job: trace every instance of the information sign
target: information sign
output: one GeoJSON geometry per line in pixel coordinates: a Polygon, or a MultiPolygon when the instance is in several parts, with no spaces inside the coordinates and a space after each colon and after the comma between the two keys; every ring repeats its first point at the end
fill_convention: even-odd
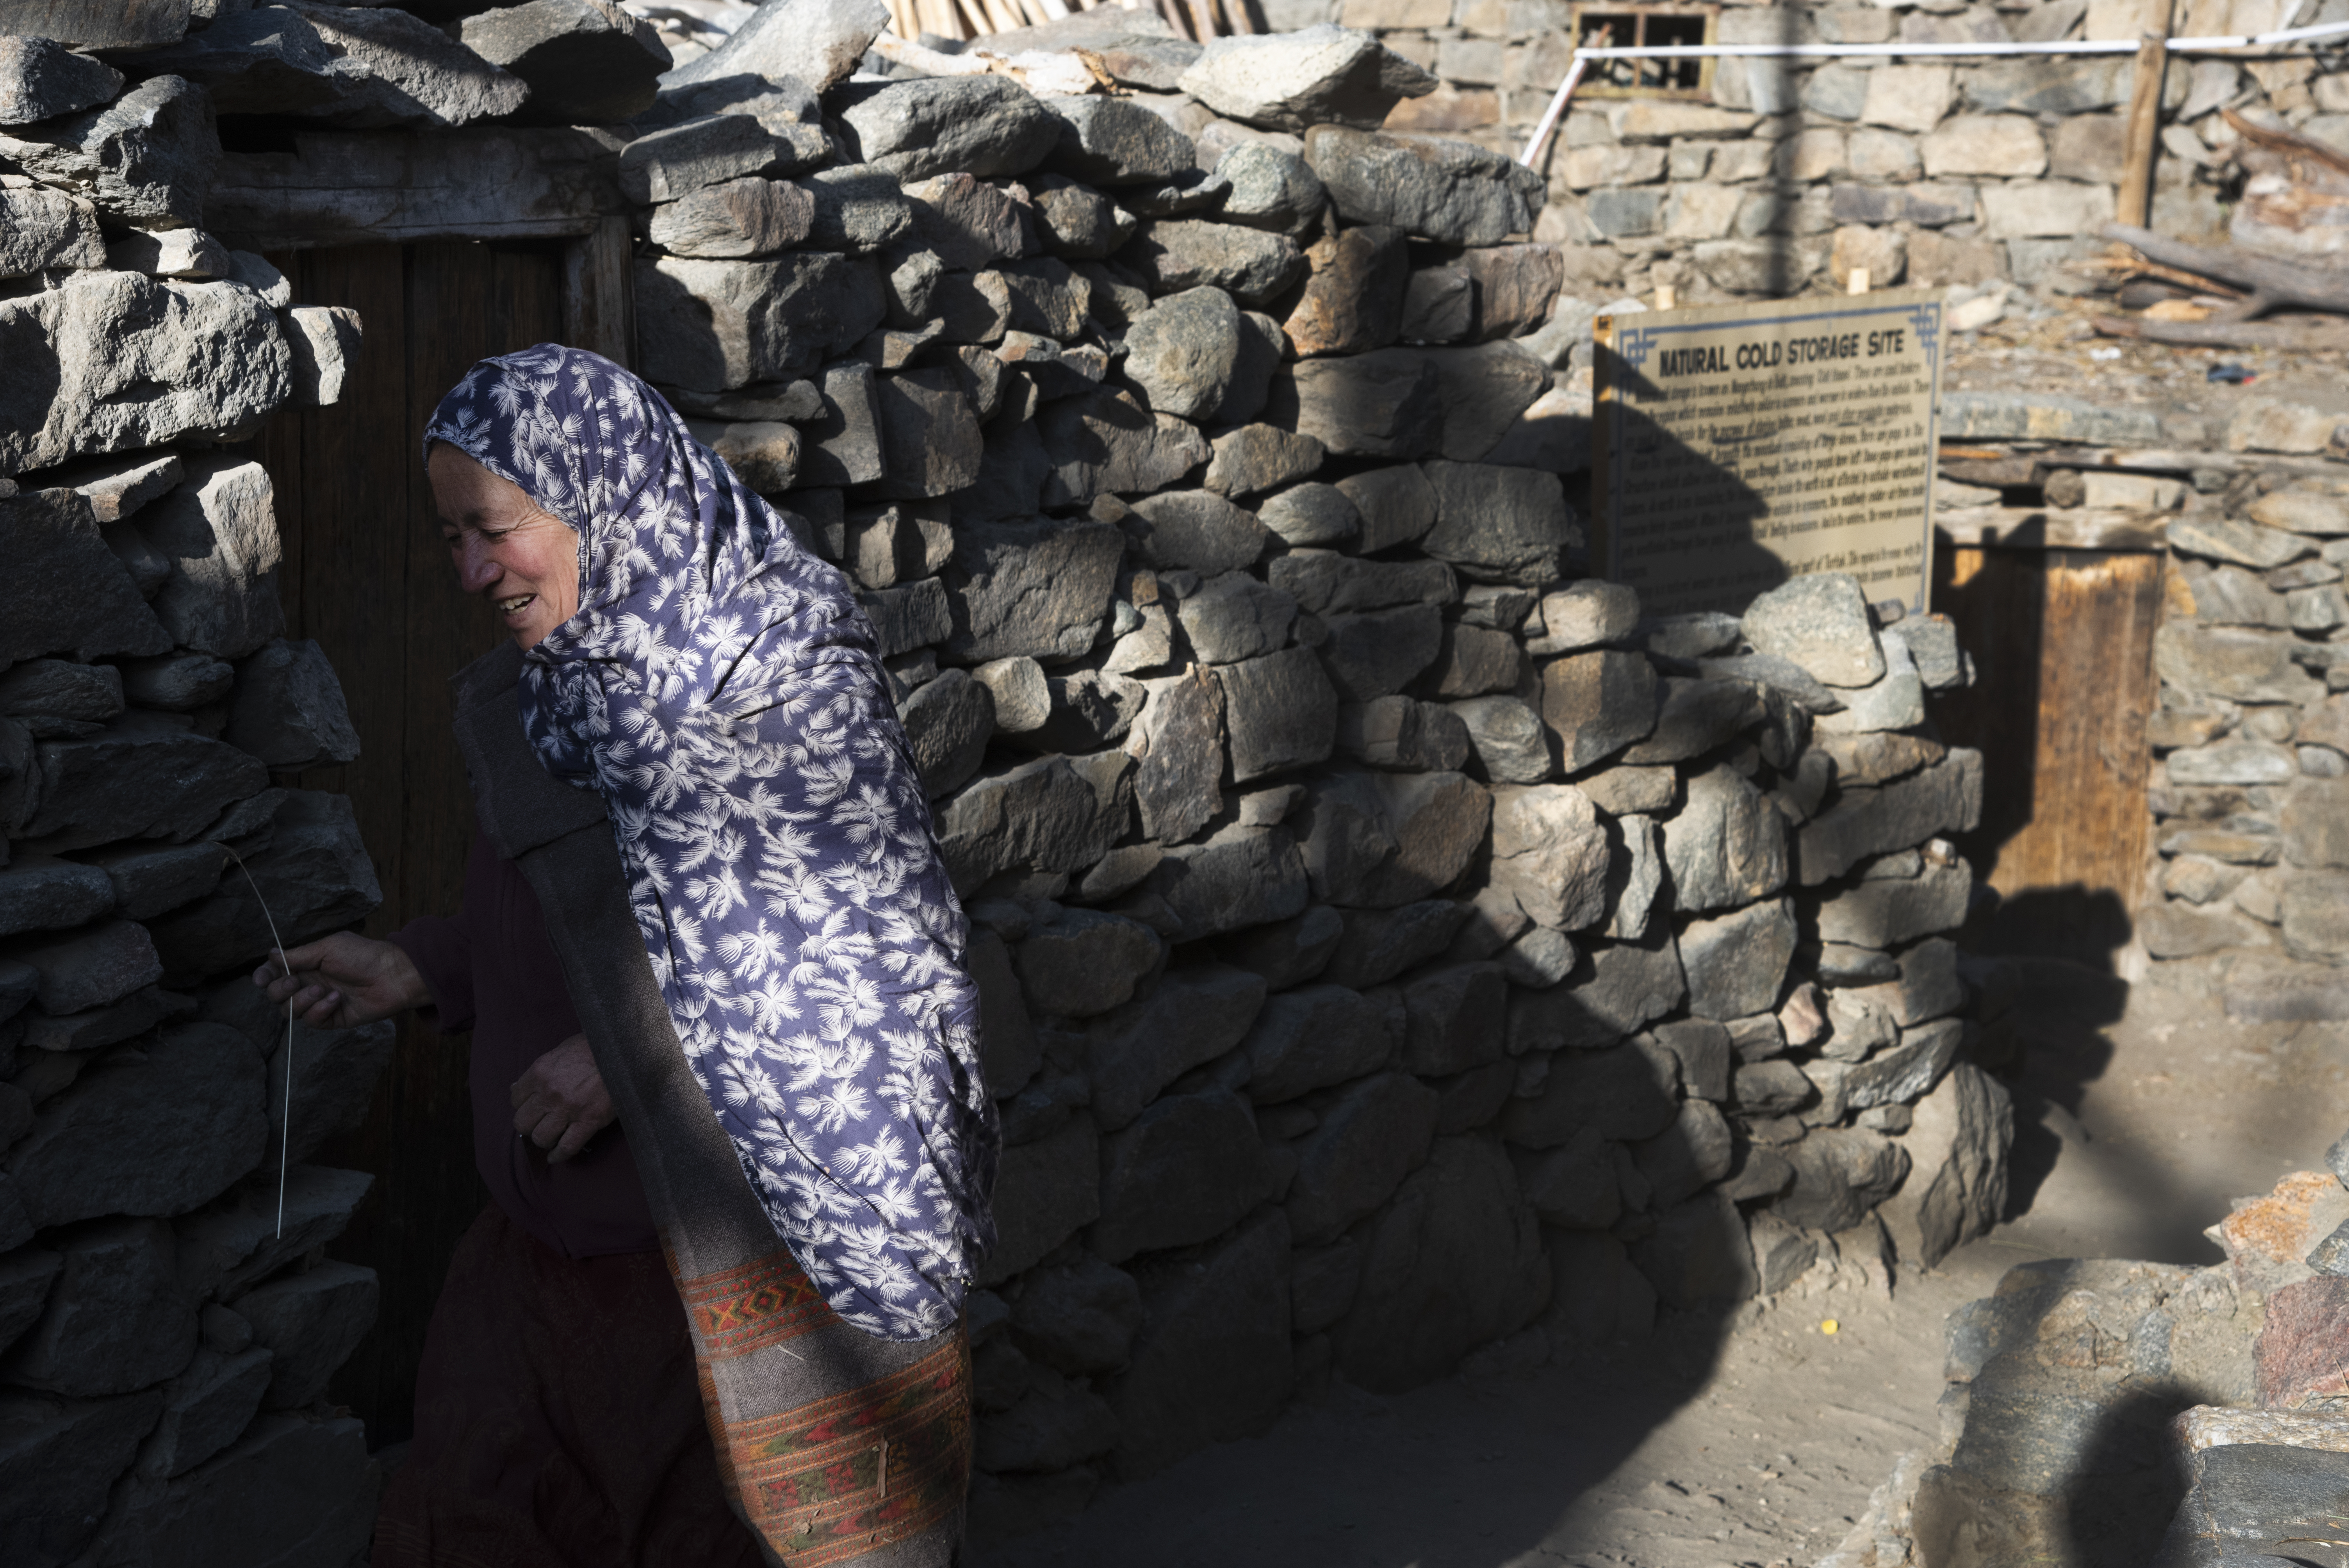
{"type": "Polygon", "coordinates": [[[1797,574],[1839,571],[1858,577],[1871,601],[1899,600],[1913,613],[1924,610],[1930,573],[1931,503],[1941,327],[1941,291],[1920,289],[1598,317],[1595,325],[1592,510],[1597,515],[1596,562],[1601,576],[1636,587],[1649,614],[1742,610],[1755,595],[1797,574]]]}

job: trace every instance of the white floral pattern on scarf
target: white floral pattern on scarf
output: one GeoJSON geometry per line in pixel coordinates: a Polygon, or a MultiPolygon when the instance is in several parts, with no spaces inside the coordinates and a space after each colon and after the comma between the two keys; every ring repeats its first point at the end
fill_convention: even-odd
{"type": "Polygon", "coordinates": [[[994,1243],[989,1204],[999,1138],[979,1063],[978,993],[963,969],[968,926],[937,852],[928,808],[885,681],[874,633],[841,573],[802,550],[781,515],[744,486],[647,385],[610,361],[585,351],[546,345],[479,363],[437,407],[423,442],[445,441],[521,489],[580,534],[580,611],[526,655],[520,700],[526,732],[551,775],[602,793],[610,810],[638,924],[685,1053],[775,1228],[835,1311],[864,1330],[895,1339],[928,1338],[957,1319],[975,1255],[994,1243]]]}

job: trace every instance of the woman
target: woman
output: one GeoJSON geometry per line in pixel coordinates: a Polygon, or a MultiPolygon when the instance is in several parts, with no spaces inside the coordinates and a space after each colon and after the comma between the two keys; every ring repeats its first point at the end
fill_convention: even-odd
{"type": "Polygon", "coordinates": [[[792,1567],[853,1561],[930,1565],[953,1560],[968,1462],[968,1354],[958,1317],[973,1261],[988,1244],[997,1132],[977,1057],[977,995],[961,967],[966,933],[866,623],[839,573],[800,550],[781,515],[742,486],[648,386],[595,354],[547,346],[481,362],[440,403],[425,432],[426,469],[462,584],[493,603],[513,640],[456,677],[458,727],[478,821],[460,918],[416,923],[383,944],[343,934],[284,954],[254,976],[313,1026],[343,1026],[431,1006],[447,1030],[472,1028],[476,1153],[494,1203],[461,1243],[427,1336],[412,1456],[388,1483],[373,1561],[387,1564],[752,1563],[763,1555],[720,1506],[792,1567]]]}

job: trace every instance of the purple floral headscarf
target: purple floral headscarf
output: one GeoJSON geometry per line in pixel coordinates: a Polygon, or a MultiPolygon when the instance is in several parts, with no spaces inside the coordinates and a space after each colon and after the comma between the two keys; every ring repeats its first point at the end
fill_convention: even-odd
{"type": "Polygon", "coordinates": [[[685,1053],[771,1221],[810,1277],[846,1321],[890,1339],[926,1339],[956,1321],[975,1256],[994,1243],[989,1204],[999,1137],[978,1060],[978,993],[962,968],[968,927],[936,850],[928,808],[882,673],[874,634],[841,573],[799,547],[782,516],[743,485],[645,382],[594,353],[546,345],[481,362],[440,402],[425,431],[514,484],[579,533],[580,610],[526,655],[520,699],[526,735],[554,777],[602,792],[612,818],[639,927],[685,1053]]]}

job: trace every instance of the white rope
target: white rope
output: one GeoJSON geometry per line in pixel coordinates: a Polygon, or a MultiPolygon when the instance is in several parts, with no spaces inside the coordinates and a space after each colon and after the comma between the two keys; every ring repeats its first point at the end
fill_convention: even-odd
{"type": "MultiPolygon", "coordinates": [[[[276,1237],[282,1241],[288,1173],[290,1165],[291,1109],[294,1071],[295,1035],[294,992],[289,991],[286,999],[286,1065],[281,1136],[281,1166],[277,1202],[276,1237]]],[[[274,950],[282,963],[285,952],[268,906],[249,868],[233,848],[224,842],[220,845],[233,858],[250,886],[270,930],[274,950]]],[[[288,965],[285,976],[293,978],[288,965]]]]}
{"type": "MultiPolygon", "coordinates": [[[[1588,61],[1616,59],[1675,59],[1721,57],[1836,58],[1840,57],[1993,57],[2135,54],[2141,45],[2126,39],[2043,42],[1847,45],[1826,44],[1671,45],[1576,48],[1567,74],[1519,160],[1531,167],[1561,119],[1588,61]]],[[[2167,51],[2176,54],[2208,54],[2277,46],[2349,34],[2349,22],[2337,22],[2245,36],[2182,37],[2168,40],[2167,51]]]]}

